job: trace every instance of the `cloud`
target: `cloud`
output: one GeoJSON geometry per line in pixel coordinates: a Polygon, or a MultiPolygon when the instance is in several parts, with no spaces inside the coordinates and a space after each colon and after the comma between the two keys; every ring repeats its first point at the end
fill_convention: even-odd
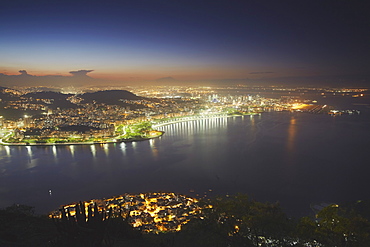
{"type": "Polygon", "coordinates": [[[73,75],[74,76],[87,76],[88,78],[87,73],[93,72],[95,70],[79,70],[77,71],[70,71],[69,73],[73,75]]]}
{"type": "Polygon", "coordinates": [[[266,71],[259,71],[261,72],[257,71],[259,72],[251,72],[248,74],[269,74],[274,73],[276,72],[266,71]]]}
{"type": "Polygon", "coordinates": [[[68,72],[73,76],[55,75],[47,75],[39,76],[30,74],[25,70],[19,70],[20,74],[16,75],[7,75],[3,73],[0,73],[0,86],[5,86],[9,87],[16,86],[22,86],[26,87],[33,86],[42,86],[51,87],[55,86],[60,87],[73,86],[77,87],[85,85],[90,85],[93,83],[102,83],[107,81],[97,79],[86,75],[94,70],[78,70],[68,72]]]}
{"type": "Polygon", "coordinates": [[[29,75],[26,70],[19,70],[19,73],[22,75],[29,75]]]}

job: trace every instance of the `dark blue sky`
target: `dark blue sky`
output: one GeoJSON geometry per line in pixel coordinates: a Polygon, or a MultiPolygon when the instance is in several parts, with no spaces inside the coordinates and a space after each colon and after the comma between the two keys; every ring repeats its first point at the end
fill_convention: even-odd
{"type": "Polygon", "coordinates": [[[367,1],[262,1],[216,1],[170,1],[164,0],[136,1],[19,1],[1,2],[0,15],[0,73],[15,75],[20,70],[25,70],[30,74],[39,76],[50,75],[59,75],[70,76],[69,71],[86,70],[95,70],[89,73],[90,77],[123,81],[152,80],[163,77],[173,77],[179,80],[245,79],[326,76],[361,76],[370,74],[370,9],[367,1]]]}

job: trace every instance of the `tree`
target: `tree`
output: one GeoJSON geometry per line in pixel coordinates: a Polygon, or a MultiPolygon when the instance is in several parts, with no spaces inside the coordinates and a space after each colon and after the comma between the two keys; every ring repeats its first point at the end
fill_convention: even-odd
{"type": "Polygon", "coordinates": [[[349,210],[336,204],[332,204],[324,208],[316,214],[316,219],[312,219],[305,217],[301,219],[298,225],[299,232],[298,235],[301,241],[311,242],[312,243],[316,241],[325,246],[332,247],[330,246],[345,247],[359,247],[366,246],[370,240],[370,223],[367,219],[362,217],[352,210],[349,210]]]}
{"type": "Polygon", "coordinates": [[[70,246],[101,246],[104,240],[106,245],[110,246],[110,240],[111,239],[107,238],[106,232],[108,220],[109,220],[111,215],[110,211],[103,210],[99,210],[96,204],[88,206],[88,210],[86,212],[85,208],[84,203],[81,202],[75,206],[75,214],[73,217],[69,208],[65,209],[64,208],[60,208],[61,217],[59,218],[55,216],[53,218],[58,231],[61,237],[60,241],[59,241],[61,245],[70,246]]]}
{"type": "Polygon", "coordinates": [[[55,229],[51,221],[45,216],[38,216],[34,214],[34,207],[28,206],[26,205],[14,204],[4,209],[0,209],[0,246],[46,246],[46,243],[50,242],[55,237],[56,233],[55,229]]]}
{"type": "Polygon", "coordinates": [[[205,246],[268,246],[267,243],[271,242],[278,246],[289,246],[292,233],[293,225],[280,208],[278,204],[264,203],[257,202],[249,199],[247,195],[241,194],[227,197],[218,197],[208,201],[202,202],[206,205],[213,205],[208,207],[204,207],[202,218],[195,219],[187,224],[184,229],[189,232],[192,237],[197,236],[199,240],[208,243],[205,246]]]}

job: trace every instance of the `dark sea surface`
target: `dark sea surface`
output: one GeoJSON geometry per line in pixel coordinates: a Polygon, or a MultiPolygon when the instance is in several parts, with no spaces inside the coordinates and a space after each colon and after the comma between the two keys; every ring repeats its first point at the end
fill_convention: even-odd
{"type": "Polygon", "coordinates": [[[190,196],[209,196],[232,194],[242,192],[259,201],[279,202],[289,215],[300,216],[313,214],[310,205],[318,203],[339,203],[353,200],[370,199],[370,119],[368,114],[333,116],[302,113],[280,113],[276,112],[253,116],[207,119],[173,124],[159,128],[166,132],[161,138],[141,142],[95,145],[31,147],[0,146],[0,209],[15,203],[35,206],[38,213],[46,213],[55,209],[60,205],[82,200],[105,198],[126,193],[134,193],[160,191],[184,193],[190,196]]]}

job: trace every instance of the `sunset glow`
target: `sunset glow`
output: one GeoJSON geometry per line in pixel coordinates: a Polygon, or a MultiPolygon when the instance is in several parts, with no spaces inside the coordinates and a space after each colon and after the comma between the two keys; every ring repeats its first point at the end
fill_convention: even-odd
{"type": "MultiPolygon", "coordinates": [[[[369,53],[367,36],[369,25],[368,16],[361,5],[348,7],[344,4],[306,1],[289,5],[278,3],[274,1],[262,2],[250,2],[239,1],[232,3],[224,1],[213,2],[163,1],[156,3],[152,1],[135,1],[123,2],[119,1],[97,2],[86,4],[82,1],[65,1],[61,2],[39,1],[35,3],[21,0],[4,2],[0,11],[0,21],[5,24],[0,26],[0,80],[7,84],[26,84],[26,77],[18,78],[20,69],[26,71],[29,75],[41,77],[41,84],[61,84],[54,77],[71,77],[70,71],[93,70],[87,77],[106,83],[158,81],[158,79],[170,77],[177,81],[201,81],[242,80],[242,82],[274,82],[283,83],[292,78],[305,83],[319,76],[325,76],[325,81],[334,81],[333,76],[345,75],[351,77],[347,80],[353,82],[355,77],[368,75],[369,53]],[[340,15],[351,15],[351,18],[341,18],[340,15]],[[337,11],[330,11],[333,6],[337,11]]],[[[80,79],[79,83],[70,80],[69,84],[84,85],[91,83],[80,79]]],[[[36,80],[34,76],[28,83],[34,85],[36,80]]]]}

